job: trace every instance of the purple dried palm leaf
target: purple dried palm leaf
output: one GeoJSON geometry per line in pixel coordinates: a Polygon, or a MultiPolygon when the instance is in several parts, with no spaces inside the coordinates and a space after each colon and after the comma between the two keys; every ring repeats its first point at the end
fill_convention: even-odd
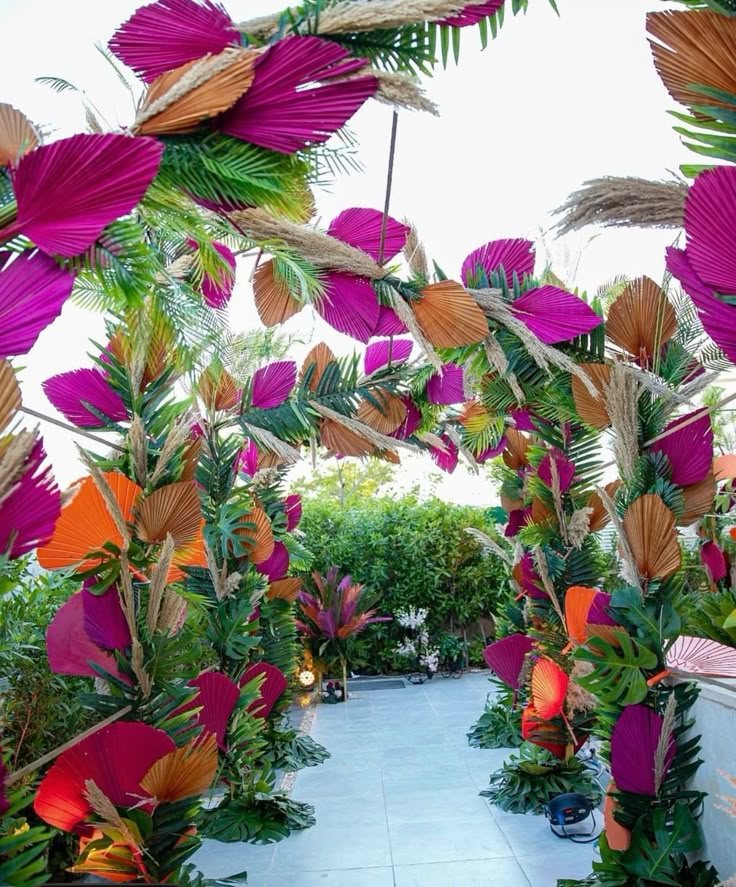
{"type": "Polygon", "coordinates": [[[272,409],[279,406],[287,400],[295,384],[297,375],[297,367],[294,361],[277,361],[257,370],[253,377],[251,402],[253,407],[264,409],[272,409]]]}
{"type": "Polygon", "coordinates": [[[537,472],[538,476],[548,488],[552,489],[552,459],[554,459],[559,485],[560,492],[564,494],[568,491],[574,479],[576,467],[559,449],[554,448],[546,454],[540,464],[537,472]]]}
{"type": "Polygon", "coordinates": [[[401,399],[406,409],[406,417],[402,423],[390,436],[400,440],[406,440],[414,434],[421,424],[422,420],[422,414],[414,402],[407,396],[402,396],[401,399]]]}
{"type": "Polygon", "coordinates": [[[293,531],[300,522],[302,515],[302,505],[301,496],[297,494],[289,494],[284,501],[284,511],[287,521],[287,532],[293,531]]]}
{"type": "Polygon", "coordinates": [[[588,333],[602,323],[603,319],[594,312],[587,303],[580,298],[555,286],[547,285],[527,291],[510,305],[515,316],[525,324],[542,342],[549,345],[570,340],[578,336],[588,333]]]}
{"type": "Polygon", "coordinates": [[[548,599],[548,596],[541,586],[541,578],[534,568],[534,562],[532,552],[528,552],[522,556],[518,566],[519,568],[517,574],[519,578],[519,584],[522,592],[532,598],[541,600],[548,599]]]}
{"type": "Polygon", "coordinates": [[[487,243],[470,253],[463,262],[461,270],[461,279],[466,286],[470,286],[477,275],[479,267],[488,276],[499,271],[503,267],[508,286],[512,285],[514,271],[521,280],[525,274],[533,274],[535,259],[533,242],[523,239],[502,239],[487,243]]]}
{"type": "Polygon", "coordinates": [[[509,512],[509,517],[508,522],[504,531],[505,538],[513,538],[517,536],[521,529],[527,526],[531,518],[532,511],[531,506],[519,509],[515,509],[509,512]]]}
{"type": "MultiPolygon", "coordinates": [[[[713,459],[713,443],[714,437],[710,417],[706,415],[671,433],[666,437],[652,446],[652,451],[664,453],[668,457],[672,471],[672,482],[680,486],[698,483],[704,480],[711,470],[713,459]]],[[[676,418],[665,427],[664,431],[678,427],[699,411],[695,411],[676,418]]]]}
{"type": "Polygon", "coordinates": [[[401,335],[407,332],[407,328],[401,321],[393,309],[387,306],[380,305],[379,308],[379,314],[377,323],[373,335],[378,336],[390,336],[401,335]]]}
{"type": "Polygon", "coordinates": [[[501,454],[506,447],[506,437],[503,435],[497,445],[488,447],[475,457],[476,462],[481,463],[481,464],[501,454]]]}
{"type": "MultiPolygon", "coordinates": [[[[655,784],[655,757],[664,722],[664,717],[643,704],[626,706],[612,730],[610,746],[611,771],[617,787],[621,790],[648,796],[655,796],[658,788],[655,784]]],[[[674,738],[670,736],[664,761],[663,774],[667,772],[672,763],[676,750],[674,738]]]]}
{"type": "Polygon", "coordinates": [[[587,614],[587,622],[592,625],[610,625],[612,626],[617,624],[609,612],[609,608],[611,603],[611,595],[604,592],[598,591],[593,599],[587,614]]]}
{"type": "Polygon", "coordinates": [[[375,293],[369,281],[347,273],[330,271],[325,275],[323,296],[315,306],[318,313],[333,328],[359,341],[367,343],[372,336],[378,321],[379,307],[375,293]]]}
{"type": "Polygon", "coordinates": [[[265,662],[259,662],[250,666],[239,680],[241,688],[259,675],[263,675],[264,679],[259,689],[259,697],[247,707],[247,711],[256,718],[267,718],[278,700],[287,688],[288,682],[283,672],[275,666],[265,662]]]}
{"type": "Polygon", "coordinates": [[[258,471],[258,447],[252,439],[248,439],[247,444],[244,445],[236,459],[236,471],[242,471],[252,478],[258,471]]]}
{"type": "Polygon", "coordinates": [[[439,24],[452,26],[461,28],[476,25],[484,19],[498,11],[503,4],[505,0],[486,0],[486,2],[470,5],[461,10],[457,15],[446,18],[438,22],[439,24]]]}
{"type": "Polygon", "coordinates": [[[0,505],[0,553],[5,554],[11,559],[19,557],[48,542],[53,533],[56,522],[61,512],[61,496],[50,466],[42,466],[46,456],[42,443],[38,440],[27,459],[23,475],[0,505]]]}
{"type": "Polygon", "coordinates": [[[142,137],[134,138],[118,134],[80,134],[38,148],[23,157],[10,173],[18,207],[16,220],[10,228],[0,232],[0,237],[7,237],[11,233],[23,233],[46,253],[67,257],[78,255],[94,243],[108,224],[130,212],[139,202],[157,173],[164,145],[154,139],[142,137]]]}
{"type": "Polygon", "coordinates": [[[47,655],[51,671],[62,674],[99,677],[99,673],[93,668],[91,663],[96,664],[117,677],[122,678],[114,655],[105,651],[91,639],[85,628],[84,598],[83,591],[72,595],[66,603],[57,611],[46,632],[47,655]]]}
{"type": "Polygon", "coordinates": [[[126,649],[132,642],[130,631],[121,604],[118,588],[114,585],[101,595],[93,594],[89,589],[94,583],[95,579],[87,579],[84,584],[81,593],[82,597],[84,630],[91,641],[99,647],[105,650],[126,649]]]}
{"type": "Polygon", "coordinates": [[[512,410],[510,415],[514,422],[514,425],[517,430],[525,432],[535,432],[538,430],[534,420],[536,418],[530,410],[526,409],[520,409],[518,410],[512,410]]]}
{"type": "Polygon", "coordinates": [[[128,411],[120,395],[113,390],[102,370],[95,368],[83,368],[53,376],[42,383],[43,390],[51,403],[73,425],[84,428],[100,428],[109,425],[87,407],[90,407],[107,417],[110,422],[119,422],[128,418],[128,411]]]}
{"type": "Polygon", "coordinates": [[[457,466],[459,457],[458,449],[454,442],[445,434],[440,436],[446,448],[445,451],[438,447],[432,447],[430,451],[431,457],[440,469],[448,473],[453,473],[457,466]]]}
{"type": "Polygon", "coordinates": [[[347,121],[377,89],[378,81],[371,75],[329,83],[323,82],[338,76],[344,76],[365,66],[365,60],[350,58],[349,53],[336,44],[314,37],[287,37],[271,46],[257,63],[253,84],[231,109],[216,119],[216,127],[234,137],[286,154],[295,153],[309,144],[321,144],[342,127],[347,121]]]}
{"type": "Polygon", "coordinates": [[[489,668],[509,687],[514,690],[520,689],[520,678],[526,656],[533,648],[532,640],[526,635],[517,632],[491,644],[484,649],[483,654],[484,659],[489,668]]]}
{"type": "Polygon", "coordinates": [[[154,3],[140,8],[115,32],[108,45],[113,53],[148,83],[165,72],[211,53],[219,53],[230,45],[239,45],[240,36],[226,12],[220,5],[209,0],[159,0],[154,3]]]}
{"type": "Polygon", "coordinates": [[[289,567],[289,556],[287,548],[281,541],[276,541],[272,554],[265,560],[255,565],[257,571],[268,578],[272,582],[282,578],[286,575],[289,567]]]}
{"type": "MultiPolygon", "coordinates": [[[[211,308],[219,310],[225,308],[229,302],[234,287],[236,262],[235,255],[226,245],[218,242],[213,242],[212,246],[221,257],[223,261],[223,265],[215,275],[204,274],[201,284],[201,291],[206,304],[211,308]]],[[[197,246],[196,241],[189,240],[188,245],[193,248],[197,246]]]]}
{"type": "Polygon", "coordinates": [[[330,224],[327,233],[349,245],[366,252],[376,261],[388,261],[403,249],[410,228],[390,217],[386,218],[384,246],[381,255],[381,236],[384,216],[382,212],[368,208],[349,208],[340,213],[330,224]]]}
{"type": "Polygon", "coordinates": [[[405,363],[411,355],[413,347],[413,341],[409,339],[389,339],[372,343],[367,347],[364,357],[364,369],[365,375],[369,375],[391,364],[396,365],[405,363]]]}
{"type": "Polygon", "coordinates": [[[0,359],[28,353],[37,340],[40,333],[58,317],[65,302],[70,295],[74,284],[74,274],[59,267],[51,258],[40,253],[25,252],[8,263],[9,253],[0,253],[0,346],[0,359]]]}
{"type": "Polygon", "coordinates": [[[462,367],[454,363],[449,363],[442,366],[438,373],[432,376],[427,383],[426,390],[427,399],[432,403],[449,405],[462,402],[465,398],[464,383],[464,371],[462,367]]]}
{"type": "Polygon", "coordinates": [[[706,569],[711,581],[715,583],[725,578],[728,572],[726,559],[723,551],[714,541],[707,541],[702,546],[700,552],[701,560],[706,569]]]}
{"type": "Polygon", "coordinates": [[[716,291],[728,295],[736,293],[736,250],[734,243],[736,236],[736,169],[729,166],[721,166],[699,173],[689,190],[685,205],[684,224],[687,235],[687,256],[694,270],[707,286],[716,291]]]}

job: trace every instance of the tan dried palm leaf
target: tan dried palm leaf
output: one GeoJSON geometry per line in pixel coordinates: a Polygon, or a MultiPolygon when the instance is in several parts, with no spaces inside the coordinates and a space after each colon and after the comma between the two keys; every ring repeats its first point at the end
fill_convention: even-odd
{"type": "Polygon", "coordinates": [[[193,482],[179,482],[163,486],[146,496],[137,506],[137,516],[135,524],[136,534],[145,542],[160,543],[165,541],[167,535],[171,535],[177,548],[190,542],[197,537],[202,523],[200,497],[193,482]]]}
{"type": "Polygon", "coordinates": [[[286,283],[274,274],[274,263],[272,259],[259,264],[254,276],[253,286],[255,305],[262,323],[268,327],[273,327],[281,324],[300,311],[303,306],[292,296],[286,283]]]}
{"type": "Polygon", "coordinates": [[[648,277],[641,277],[629,283],[621,294],[611,305],[606,322],[606,334],[609,339],[631,355],[637,358],[651,359],[672,336],[677,328],[677,321],[674,309],[661,287],[648,277]]]}
{"type": "Polygon", "coordinates": [[[623,519],[623,528],[633,555],[639,575],[644,579],[665,578],[678,570],[681,564],[681,555],[675,523],[675,516],[657,494],[645,494],[634,501],[628,508],[623,519]]]}
{"type": "MultiPolygon", "coordinates": [[[[587,507],[591,510],[589,516],[589,532],[596,532],[607,526],[610,521],[610,516],[598,492],[594,491],[587,500],[587,507]]],[[[604,489],[608,496],[613,499],[621,483],[619,479],[606,485],[604,489]]]]}
{"type": "Polygon", "coordinates": [[[716,483],[712,471],[708,476],[698,483],[683,487],[684,503],[684,510],[677,522],[679,526],[688,526],[701,518],[712,510],[716,493],[716,483]]]}
{"type": "Polygon", "coordinates": [[[247,550],[248,559],[253,563],[260,563],[270,557],[273,552],[275,544],[271,524],[264,510],[259,506],[254,506],[242,519],[242,523],[234,531],[243,545],[247,550]]]}
{"type": "Polygon", "coordinates": [[[198,387],[199,395],[208,408],[218,410],[233,409],[239,402],[240,394],[234,378],[222,368],[209,367],[202,375],[199,380],[198,387]]]}
{"type": "Polygon", "coordinates": [[[375,450],[373,443],[353,430],[332,419],[324,418],[320,424],[320,442],[332,453],[358,457],[368,455],[375,450]]]}
{"type": "Polygon", "coordinates": [[[530,440],[527,435],[513,428],[509,427],[506,431],[506,447],[503,453],[503,460],[507,467],[517,470],[529,464],[528,456],[528,452],[530,445],[530,440]]]}
{"type": "Polygon", "coordinates": [[[611,367],[604,364],[586,363],[580,365],[580,369],[591,381],[599,394],[597,398],[592,396],[590,392],[580,379],[575,376],[571,378],[572,393],[578,415],[587,425],[602,430],[610,424],[610,418],[606,407],[605,396],[605,391],[610,381],[611,367]]]}
{"type": "Polygon", "coordinates": [[[431,345],[438,348],[451,348],[475,344],[484,340],[488,334],[488,326],[484,313],[477,303],[466,291],[462,285],[454,281],[449,280],[431,284],[421,291],[421,298],[411,303],[411,307],[422,331],[431,345]]]}
{"type": "Polygon", "coordinates": [[[290,577],[271,582],[266,595],[268,599],[273,599],[278,598],[283,599],[290,603],[295,601],[302,587],[301,579],[294,577],[290,577]]]}
{"type": "Polygon", "coordinates": [[[209,732],[204,739],[195,739],[183,746],[165,755],[154,763],[141,780],[141,787],[159,803],[174,802],[187,798],[204,794],[209,788],[214,780],[218,764],[218,749],[215,735],[209,732]]]}
{"type": "Polygon", "coordinates": [[[0,166],[5,166],[14,162],[37,146],[40,140],[37,130],[24,114],[9,104],[0,103],[0,166]]]}
{"type": "Polygon", "coordinates": [[[328,364],[336,360],[335,356],[331,349],[324,343],[320,342],[310,350],[302,365],[300,373],[300,381],[303,379],[310,367],[314,365],[314,369],[309,381],[309,390],[313,392],[316,391],[323,374],[328,364]]]}
{"type": "Polygon", "coordinates": [[[382,434],[391,434],[405,421],[407,413],[406,407],[400,397],[380,390],[372,392],[375,399],[380,405],[380,407],[365,399],[360,402],[356,415],[357,419],[382,434]]]}

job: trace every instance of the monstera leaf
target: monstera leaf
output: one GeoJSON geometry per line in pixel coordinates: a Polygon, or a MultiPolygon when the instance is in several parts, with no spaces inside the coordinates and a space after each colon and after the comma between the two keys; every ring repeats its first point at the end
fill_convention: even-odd
{"type": "Polygon", "coordinates": [[[623,630],[611,630],[611,637],[615,639],[614,643],[605,638],[595,637],[595,648],[581,647],[575,652],[575,658],[592,663],[594,668],[590,675],[575,677],[576,682],[606,703],[616,703],[620,705],[629,705],[642,702],[647,694],[647,677],[643,670],[656,668],[657,662],[657,655],[633,639],[623,630]]]}
{"type": "Polygon", "coordinates": [[[644,829],[642,821],[634,828],[631,838],[631,846],[622,857],[622,861],[630,872],[651,883],[677,886],[683,883],[680,874],[684,859],[683,854],[699,850],[702,844],[701,834],[697,821],[687,805],[681,803],[676,806],[669,825],[667,811],[661,808],[653,810],[651,824],[654,840],[648,827],[644,829]]]}

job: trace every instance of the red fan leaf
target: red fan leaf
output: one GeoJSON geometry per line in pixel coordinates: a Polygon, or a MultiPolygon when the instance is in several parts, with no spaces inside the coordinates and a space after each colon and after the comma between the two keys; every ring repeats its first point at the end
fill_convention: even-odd
{"type": "Polygon", "coordinates": [[[276,667],[268,663],[260,662],[250,666],[239,680],[241,688],[262,673],[265,678],[259,689],[259,698],[249,705],[247,710],[255,717],[267,718],[276,703],[287,687],[287,680],[283,673],[276,667]]]}
{"type": "Polygon", "coordinates": [[[484,659],[489,668],[510,688],[516,690],[520,689],[520,679],[526,655],[533,649],[532,640],[526,635],[518,633],[510,635],[487,646],[483,652],[484,659]]]}

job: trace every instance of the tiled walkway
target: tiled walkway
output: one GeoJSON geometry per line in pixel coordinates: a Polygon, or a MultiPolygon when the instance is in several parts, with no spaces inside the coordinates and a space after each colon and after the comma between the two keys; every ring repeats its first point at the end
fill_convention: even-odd
{"type": "Polygon", "coordinates": [[[438,677],[423,685],[383,691],[365,691],[352,697],[347,705],[318,706],[312,734],[332,752],[332,758],[320,767],[300,771],[292,797],[315,804],[317,825],[276,845],[220,844],[209,841],[195,858],[207,877],[222,877],[247,868],[249,887],[519,887],[554,887],[557,877],[581,877],[589,874],[595,845],[574,845],[552,836],[545,818],[507,814],[492,808],[477,792],[488,784],[488,774],[498,767],[509,751],[470,749],[465,733],[481,712],[490,686],[485,675],[475,673],[456,680],[438,677]]]}

